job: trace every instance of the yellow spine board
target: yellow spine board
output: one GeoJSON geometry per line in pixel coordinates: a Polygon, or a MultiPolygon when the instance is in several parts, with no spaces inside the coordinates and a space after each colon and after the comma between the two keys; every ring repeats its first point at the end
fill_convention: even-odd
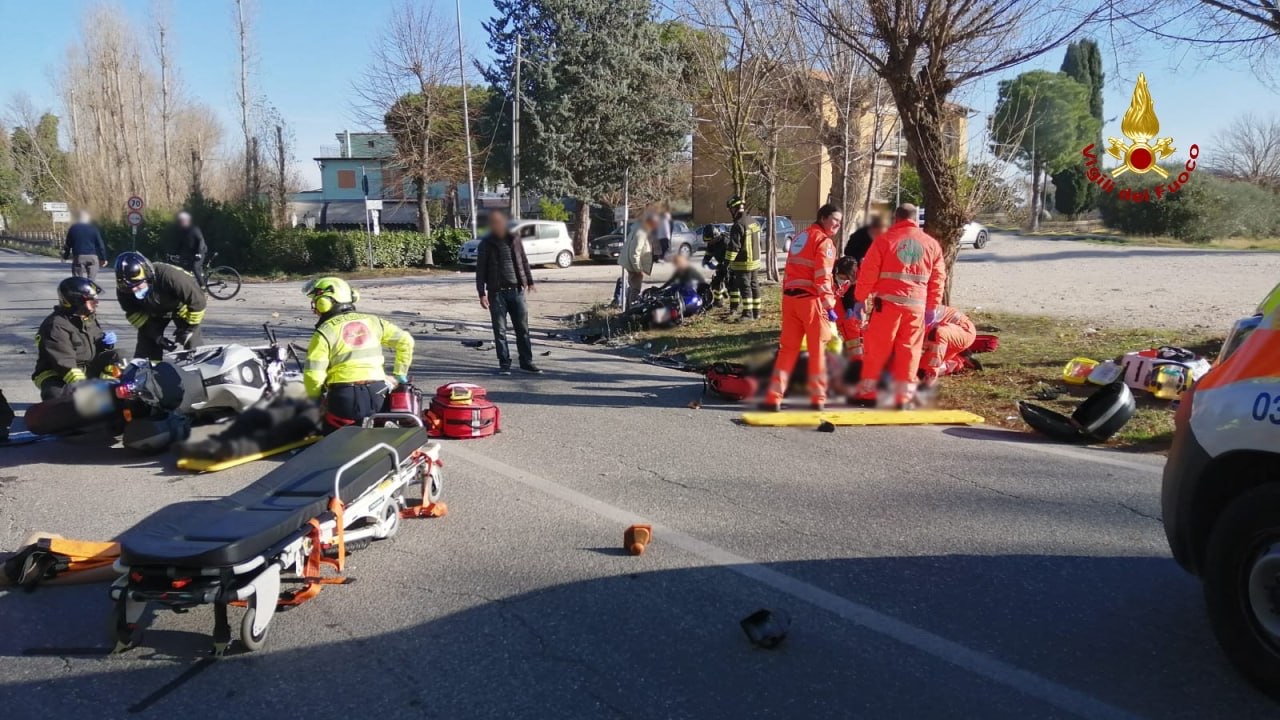
{"type": "Polygon", "coordinates": [[[221,471],[311,445],[320,440],[320,436],[313,436],[305,439],[266,451],[223,461],[195,458],[180,458],[177,462],[177,468],[202,473],[221,471]]]}
{"type": "Polygon", "coordinates": [[[983,423],[985,419],[975,414],[960,410],[906,410],[846,409],[823,411],[763,412],[746,412],[742,414],[742,421],[749,426],[770,427],[816,427],[825,421],[837,426],[933,425],[966,425],[983,423]]]}

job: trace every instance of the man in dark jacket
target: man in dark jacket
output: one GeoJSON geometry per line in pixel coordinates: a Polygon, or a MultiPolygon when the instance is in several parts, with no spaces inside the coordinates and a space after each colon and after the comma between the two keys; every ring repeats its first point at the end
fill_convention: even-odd
{"type": "Polygon", "coordinates": [[[871,216],[868,223],[851,234],[844,250],[843,255],[853,257],[859,264],[864,259],[872,243],[885,230],[885,223],[883,218],[879,216],[871,216]]]}
{"type": "Polygon", "coordinates": [[[702,266],[714,270],[711,285],[713,301],[712,307],[721,307],[727,302],[729,295],[727,286],[728,270],[728,264],[726,260],[727,241],[726,234],[713,224],[706,224],[703,229],[703,237],[706,245],[702,266]]]}
{"type": "Polygon", "coordinates": [[[533,363],[526,294],[535,290],[530,266],[521,240],[510,233],[509,220],[504,212],[491,211],[488,219],[490,232],[478,246],[476,273],[476,286],[481,305],[490,312],[500,374],[511,374],[511,355],[506,335],[508,316],[515,331],[520,369],[529,373],[541,373],[540,369],[533,363]]]}
{"type": "Polygon", "coordinates": [[[96,279],[98,267],[105,267],[108,261],[106,247],[99,229],[91,223],[90,215],[85,211],[80,211],[77,222],[68,229],[64,243],[63,260],[71,260],[73,264],[72,272],[75,277],[85,277],[91,280],[96,279]]]}
{"type": "Polygon", "coordinates": [[[200,287],[204,288],[205,282],[203,263],[208,253],[208,247],[199,226],[194,225],[190,213],[183,211],[178,213],[175,224],[171,230],[170,248],[168,253],[179,258],[181,266],[191,271],[200,287]]]}
{"type": "Polygon", "coordinates": [[[206,296],[192,276],[180,268],[162,263],[153,264],[137,252],[124,252],[116,260],[117,298],[129,322],[139,331],[134,357],[160,361],[165,350],[180,347],[192,350],[202,343],[200,328],[205,314],[206,296]],[[164,331],[172,321],[175,329],[172,341],[164,338],[164,331]]]}
{"type": "Polygon", "coordinates": [[[119,361],[114,349],[116,340],[115,333],[104,333],[99,325],[96,314],[101,288],[89,278],[73,277],[62,281],[58,287],[59,303],[41,325],[36,335],[37,359],[32,379],[40,391],[42,401],[60,397],[72,384],[104,374],[109,366],[119,361]]]}

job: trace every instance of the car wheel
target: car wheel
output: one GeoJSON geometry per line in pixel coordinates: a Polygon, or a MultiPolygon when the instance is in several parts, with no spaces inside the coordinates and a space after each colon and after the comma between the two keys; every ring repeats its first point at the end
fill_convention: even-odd
{"type": "Polygon", "coordinates": [[[974,245],[975,249],[983,249],[987,245],[988,239],[988,232],[984,230],[979,232],[975,240],[974,245]]]}
{"type": "Polygon", "coordinates": [[[562,269],[568,268],[572,265],[573,255],[569,250],[562,250],[556,257],[555,262],[556,266],[562,269]]]}
{"type": "Polygon", "coordinates": [[[692,247],[686,243],[682,243],[677,250],[678,254],[685,257],[689,257],[693,254],[692,247]]]}
{"type": "Polygon", "coordinates": [[[1208,542],[1203,571],[1204,592],[1211,626],[1220,645],[1236,669],[1259,689],[1275,698],[1280,698],[1280,482],[1273,482],[1240,495],[1216,520],[1208,542]]]}

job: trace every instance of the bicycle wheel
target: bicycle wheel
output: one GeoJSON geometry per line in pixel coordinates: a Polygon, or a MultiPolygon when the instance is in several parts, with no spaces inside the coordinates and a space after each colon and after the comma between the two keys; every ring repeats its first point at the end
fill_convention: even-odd
{"type": "Polygon", "coordinates": [[[241,289],[242,283],[240,274],[233,268],[226,266],[219,266],[206,272],[206,289],[209,295],[219,300],[229,300],[236,296],[241,289]]]}

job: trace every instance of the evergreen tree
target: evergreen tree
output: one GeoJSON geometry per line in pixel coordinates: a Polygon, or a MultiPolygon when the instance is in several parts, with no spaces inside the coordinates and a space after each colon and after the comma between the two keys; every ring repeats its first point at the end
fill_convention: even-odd
{"type": "Polygon", "coordinates": [[[0,214],[8,214],[20,201],[21,188],[19,178],[14,163],[14,159],[8,134],[0,130],[0,214]]]}
{"type": "Polygon", "coordinates": [[[22,190],[38,201],[58,201],[65,200],[68,163],[66,155],[58,145],[58,117],[47,112],[41,116],[34,128],[22,127],[15,128],[11,138],[11,151],[15,170],[22,190]]]}
{"type": "MultiPolygon", "coordinates": [[[[1104,77],[1100,52],[1096,43],[1090,39],[1069,44],[1060,70],[1087,89],[1090,113],[1101,129],[1103,107],[1103,87],[1104,77]]],[[[1056,190],[1055,207],[1059,213],[1074,217],[1097,207],[1099,189],[1087,180],[1083,163],[1075,163],[1052,175],[1056,190]]],[[[1093,141],[1101,148],[1100,136],[1093,141]]]]}
{"type": "Polygon", "coordinates": [[[522,180],[547,195],[577,199],[575,251],[585,255],[591,202],[620,187],[628,170],[635,181],[664,169],[690,130],[690,114],[677,89],[680,68],[663,43],[651,0],[494,0],[498,16],[484,24],[495,59],[484,71],[485,78],[509,100],[513,97],[512,84],[517,38],[522,40],[524,65],[522,71],[521,160],[522,180]]]}

